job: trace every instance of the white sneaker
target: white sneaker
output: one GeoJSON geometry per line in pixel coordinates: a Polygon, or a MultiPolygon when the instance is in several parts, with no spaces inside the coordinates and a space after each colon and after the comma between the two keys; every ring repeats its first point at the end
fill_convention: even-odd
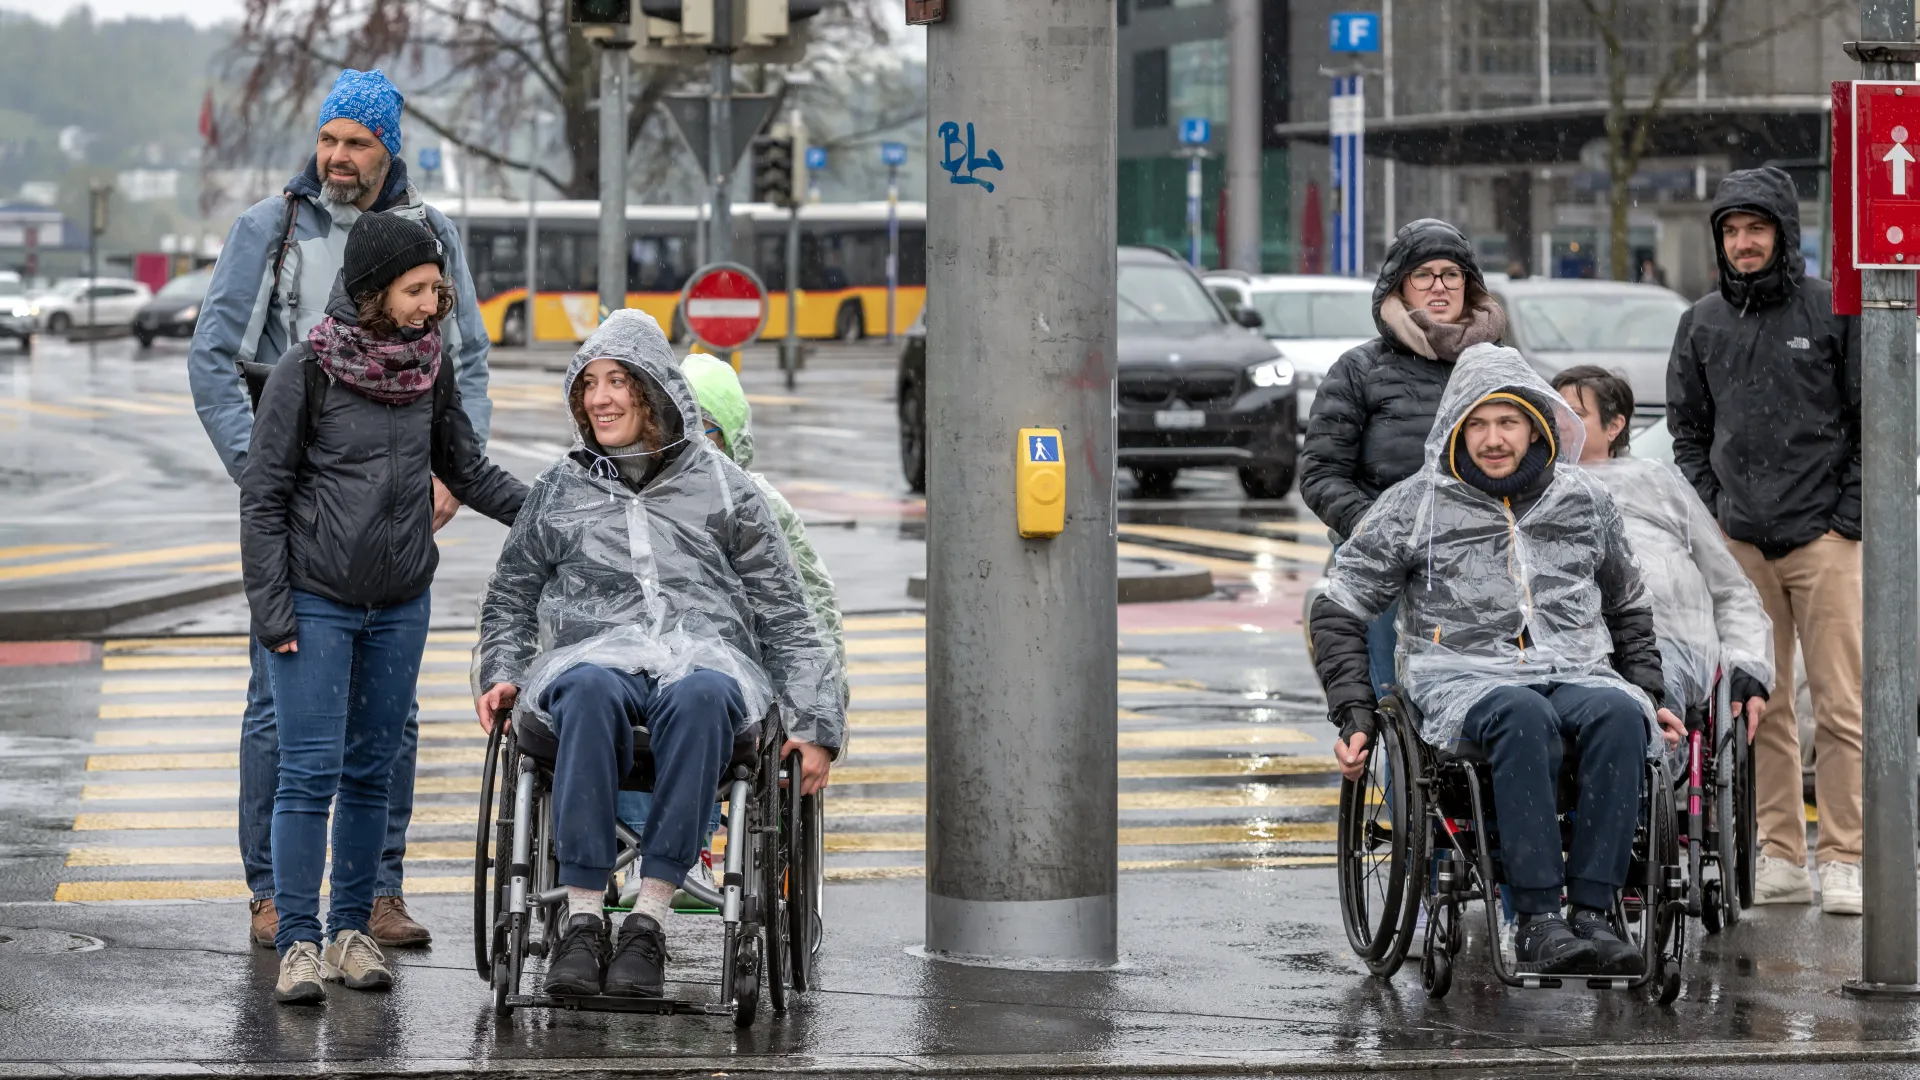
{"type": "Polygon", "coordinates": [[[344,983],[347,987],[360,990],[384,990],[392,987],[393,976],[379,947],[369,935],[357,931],[348,930],[337,933],[327,945],[323,955],[325,979],[344,983]]]}
{"type": "Polygon", "coordinates": [[[1863,897],[1861,868],[1858,862],[1832,861],[1819,866],[1821,906],[1824,913],[1843,915],[1861,915],[1863,897]]]}
{"type": "MultiPolygon", "coordinates": [[[[711,849],[703,849],[699,859],[690,869],[687,877],[711,890],[718,891],[711,868],[711,849]]],[[[706,902],[698,899],[683,889],[677,889],[670,902],[670,906],[673,910],[702,911],[710,910],[706,902]]]]}
{"type": "Polygon", "coordinates": [[[276,1000],[284,1004],[304,1005],[323,1003],[326,997],[323,984],[324,968],[319,947],[314,942],[300,941],[293,944],[281,958],[279,975],[275,989],[276,1000]]]}
{"type": "Polygon", "coordinates": [[[1759,858],[1753,895],[1753,905],[1774,904],[1810,904],[1813,900],[1810,877],[1804,866],[1782,859],[1762,854],[1759,858]]]}

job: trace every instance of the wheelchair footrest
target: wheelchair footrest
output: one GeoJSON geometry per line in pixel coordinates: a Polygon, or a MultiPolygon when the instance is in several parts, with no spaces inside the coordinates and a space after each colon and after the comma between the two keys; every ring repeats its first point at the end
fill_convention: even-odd
{"type": "Polygon", "coordinates": [[[582,996],[536,995],[509,995],[505,1002],[510,1006],[579,1011],[646,1013],[662,1015],[732,1015],[734,1009],[726,1004],[684,1001],[670,998],[639,998],[602,995],[582,996]]]}

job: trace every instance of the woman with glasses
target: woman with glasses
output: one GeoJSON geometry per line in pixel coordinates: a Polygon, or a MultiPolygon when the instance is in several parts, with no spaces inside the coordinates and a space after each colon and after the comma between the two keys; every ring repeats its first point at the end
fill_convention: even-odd
{"type": "MultiPolygon", "coordinates": [[[[1336,543],[1354,535],[1381,492],[1421,470],[1427,440],[1444,389],[1459,355],[1470,345],[1499,342],[1505,330],[1504,314],[1487,292],[1469,242],[1453,225],[1434,219],[1420,219],[1403,226],[1387,252],[1372,295],[1377,337],[1351,350],[1334,363],[1316,395],[1305,439],[1300,482],[1302,497],[1312,511],[1334,531],[1336,543]]],[[[1370,673],[1379,692],[1394,681],[1395,607],[1388,608],[1368,629],[1370,673]]]]}

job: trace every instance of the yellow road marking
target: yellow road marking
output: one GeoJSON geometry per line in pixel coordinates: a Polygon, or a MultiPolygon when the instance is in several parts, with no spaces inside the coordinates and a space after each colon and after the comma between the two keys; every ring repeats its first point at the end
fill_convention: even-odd
{"type": "MultiPolygon", "coordinates": [[[[849,729],[916,728],[925,726],[926,713],[925,709],[877,709],[857,708],[846,713],[849,729]]],[[[1122,722],[1142,721],[1164,722],[1166,718],[1128,709],[1119,709],[1116,718],[1122,722]]]]}
{"type": "MultiPolygon", "coordinates": [[[[74,831],[99,831],[177,829],[224,829],[237,827],[237,810],[93,812],[76,815],[73,827],[74,831]]],[[[412,823],[418,825],[474,825],[477,821],[477,806],[462,804],[422,804],[415,807],[412,823]]]]}
{"type": "MultiPolygon", "coordinates": [[[[151,747],[174,746],[187,747],[236,741],[242,729],[236,724],[222,727],[120,729],[96,732],[92,745],[99,747],[151,747]]],[[[485,740],[486,734],[475,722],[442,721],[419,723],[419,737],[425,740],[485,740]]]]}
{"type": "Polygon", "coordinates": [[[893,616],[856,616],[845,618],[843,624],[845,632],[854,634],[872,632],[915,630],[924,629],[926,623],[925,616],[916,614],[893,616]]]}
{"type": "Polygon", "coordinates": [[[749,404],[756,406],[774,407],[779,406],[801,406],[814,404],[813,399],[799,396],[763,394],[746,394],[749,404]]]}
{"type": "MultiPolygon", "coordinates": [[[[1259,784],[1221,789],[1196,789],[1169,791],[1120,792],[1117,806],[1124,811],[1160,811],[1262,807],[1325,807],[1339,805],[1339,787],[1300,787],[1259,784]]],[[[923,798],[877,798],[837,797],[830,795],[826,803],[828,819],[870,816],[921,816],[926,812],[923,798]]]]}
{"type": "MultiPolygon", "coordinates": [[[[1162,778],[1314,775],[1338,772],[1338,765],[1331,756],[1260,755],[1248,757],[1203,758],[1158,760],[1126,760],[1118,762],[1118,776],[1122,778],[1162,778]]],[[[921,783],[925,778],[925,767],[921,764],[853,766],[835,767],[831,777],[834,784],[921,783]]]]}
{"type": "Polygon", "coordinates": [[[103,643],[103,650],[108,654],[198,648],[245,649],[249,640],[244,636],[184,636],[180,637],[142,638],[130,638],[110,640],[103,643]]]}
{"type": "Polygon", "coordinates": [[[102,658],[102,670],[108,672],[129,671],[250,669],[250,660],[246,654],[237,655],[202,656],[140,655],[107,655],[102,658]]]}
{"type": "MultiPolygon", "coordinates": [[[[71,850],[65,863],[67,867],[147,866],[181,865],[238,865],[241,861],[238,847],[222,845],[196,846],[78,846],[71,850]]],[[[469,841],[409,841],[406,857],[410,863],[416,860],[472,860],[475,850],[473,842],[469,841]]]]}
{"type": "Polygon", "coordinates": [[[1127,639],[1149,636],[1203,635],[1234,633],[1256,635],[1269,633],[1264,627],[1251,624],[1220,623],[1213,624],[1140,628],[1126,631],[1122,640],[1123,648],[1127,639]]]}
{"type": "Polygon", "coordinates": [[[83,404],[121,412],[146,415],[185,415],[188,410],[173,406],[152,404],[140,401],[92,396],[70,399],[83,404]]]}
{"type": "Polygon", "coordinates": [[[477,639],[476,631],[445,631],[431,632],[426,636],[429,644],[461,644],[471,646],[476,643],[477,639]]]}
{"type": "MultiPolygon", "coordinates": [[[[924,700],[927,691],[924,683],[894,683],[890,684],[865,684],[852,686],[852,707],[857,708],[866,702],[924,700]]],[[[1155,681],[1122,678],[1118,680],[1117,686],[1119,694],[1173,694],[1207,690],[1204,684],[1191,680],[1177,680],[1155,681]]]]}
{"type": "Polygon", "coordinates": [[[1190,564],[1206,568],[1218,578],[1245,580],[1259,569],[1249,562],[1173,551],[1163,548],[1121,541],[1117,546],[1117,554],[1124,557],[1142,558],[1190,564]]]}
{"type": "Polygon", "coordinates": [[[105,549],[112,545],[102,543],[57,543],[53,544],[42,544],[0,547],[0,560],[31,558],[47,555],[64,554],[105,549]]]}
{"type": "MultiPolygon", "coordinates": [[[[83,786],[81,797],[82,801],[115,800],[138,801],[196,799],[233,799],[238,797],[238,784],[234,781],[185,781],[179,782],[109,784],[88,784],[83,786]]],[[[478,793],[480,786],[480,776],[471,774],[454,776],[431,775],[415,776],[415,795],[460,794],[478,793]]]]}
{"type": "MultiPolygon", "coordinates": [[[[160,771],[238,769],[238,752],[214,753],[201,753],[93,755],[87,759],[87,771],[160,771]]],[[[431,747],[420,749],[417,762],[422,765],[478,765],[484,758],[484,746],[465,747],[431,747]]]]}
{"type": "MultiPolygon", "coordinates": [[[[1253,746],[1316,742],[1313,737],[1295,728],[1267,725],[1253,726],[1161,729],[1144,731],[1130,730],[1118,732],[1119,749],[1176,749],[1253,746]]],[[[920,754],[925,752],[925,738],[908,736],[883,737],[862,737],[854,746],[856,752],[863,754],[920,754]]]]}
{"type": "MultiPolygon", "coordinates": [[[[245,676],[207,676],[195,678],[128,678],[103,680],[102,693],[111,695],[130,694],[205,693],[246,689],[249,678],[245,676]]],[[[467,675],[457,671],[422,672],[418,679],[418,686],[466,686],[470,683],[467,675]]]]}
{"type": "Polygon", "coordinates": [[[170,568],[169,572],[177,574],[206,573],[217,573],[238,574],[243,573],[243,563],[239,561],[230,561],[175,567],[170,568]]]}
{"type": "MultiPolygon", "coordinates": [[[[1262,820],[1220,825],[1125,827],[1118,829],[1118,843],[1122,846],[1171,846],[1258,843],[1328,842],[1336,839],[1336,825],[1332,823],[1275,822],[1262,820]]],[[[912,852],[925,850],[924,835],[910,832],[873,832],[857,833],[828,831],[824,837],[825,851],[832,853],[861,852],[912,852]]]]}
{"type": "Polygon", "coordinates": [[[925,649],[924,637],[919,636],[910,637],[852,638],[845,641],[848,656],[873,656],[907,654],[923,654],[925,649]]]}
{"type": "Polygon", "coordinates": [[[0,408],[7,408],[27,412],[70,419],[90,419],[99,418],[106,415],[98,410],[77,408],[17,398],[0,397],[0,408]]]}
{"type": "MultiPolygon", "coordinates": [[[[155,880],[64,882],[57,885],[54,900],[64,902],[140,901],[169,900],[242,900],[250,898],[251,892],[243,880],[190,880],[155,880]]],[[[472,874],[449,876],[407,876],[406,888],[409,895],[471,894],[473,887],[472,874]]],[[[330,891],[329,885],[323,881],[321,889],[323,895],[330,891]]]]}
{"type": "Polygon", "coordinates": [[[105,555],[86,556],[17,566],[0,567],[0,580],[19,580],[99,570],[121,569],[187,561],[238,552],[238,544],[229,542],[220,542],[178,546],[105,555]]]}
{"type": "Polygon", "coordinates": [[[1237,533],[1173,525],[1125,524],[1117,527],[1121,537],[1155,539],[1253,555],[1269,559],[1318,564],[1324,562],[1328,549],[1322,546],[1307,545],[1292,541],[1269,539],[1237,533]]]}
{"type": "MultiPolygon", "coordinates": [[[[1291,869],[1334,865],[1334,856],[1250,856],[1234,858],[1183,860],[1120,860],[1117,867],[1123,871],[1195,870],[1208,869],[1237,870],[1291,869]]],[[[830,867],[825,872],[825,879],[832,882],[852,882],[919,878],[924,876],[924,867],[914,866],[830,867]]],[[[409,878],[409,891],[415,891],[409,878]]]]}
{"type": "MultiPolygon", "coordinates": [[[[243,699],[121,703],[102,703],[98,708],[99,719],[163,719],[225,716],[238,714],[246,707],[243,699]]],[[[469,711],[474,707],[472,698],[465,695],[452,696],[422,696],[417,699],[421,712],[450,711],[469,711]]]]}

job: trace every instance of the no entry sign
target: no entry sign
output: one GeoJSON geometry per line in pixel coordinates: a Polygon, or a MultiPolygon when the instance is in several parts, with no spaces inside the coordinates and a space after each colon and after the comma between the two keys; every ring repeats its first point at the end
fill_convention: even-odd
{"type": "Polygon", "coordinates": [[[718,263],[701,268],[690,278],[681,295],[681,310],[685,324],[698,342],[715,351],[731,351],[756,339],[764,326],[769,311],[766,289],[750,269],[736,264],[718,263]]]}

